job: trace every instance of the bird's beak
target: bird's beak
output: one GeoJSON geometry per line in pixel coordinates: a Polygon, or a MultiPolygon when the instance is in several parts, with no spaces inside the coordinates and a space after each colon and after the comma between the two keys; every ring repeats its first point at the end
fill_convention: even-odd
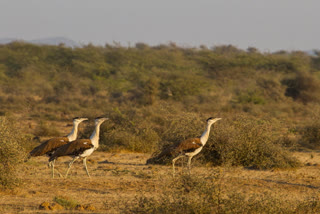
{"type": "Polygon", "coordinates": [[[82,122],[83,121],[88,121],[90,119],[86,118],[83,118],[82,122]]]}

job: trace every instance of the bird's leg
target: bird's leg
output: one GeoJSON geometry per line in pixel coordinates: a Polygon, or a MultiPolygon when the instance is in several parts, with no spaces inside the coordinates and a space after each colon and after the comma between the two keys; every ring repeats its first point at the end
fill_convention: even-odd
{"type": "Polygon", "coordinates": [[[69,166],[65,176],[67,179],[67,176],[72,165],[77,158],[76,156],[74,159],[73,157],[73,159],[69,164],[69,166]]]}
{"type": "Polygon", "coordinates": [[[179,155],[179,156],[175,158],[172,160],[173,168],[173,178],[175,175],[175,162],[182,157],[184,156],[179,155]]]}
{"type": "Polygon", "coordinates": [[[90,175],[88,171],[86,161],[87,157],[86,156],[83,160],[84,167],[86,171],[86,172],[90,179],[90,175]]]}
{"type": "Polygon", "coordinates": [[[52,178],[54,178],[54,171],[55,171],[60,175],[58,176],[63,177],[61,173],[56,169],[56,171],[54,168],[56,159],[52,160],[54,161],[49,162],[49,166],[51,166],[52,170],[52,178]]]}
{"type": "Polygon", "coordinates": [[[50,161],[49,160],[48,167],[52,169],[52,178],[54,178],[54,161],[50,161]]]}
{"type": "Polygon", "coordinates": [[[54,159],[51,163],[52,173],[52,178],[54,178],[54,169],[55,161],[54,159]]]}
{"type": "Polygon", "coordinates": [[[175,177],[175,163],[176,159],[173,159],[172,161],[173,173],[173,177],[175,177]]]}
{"type": "Polygon", "coordinates": [[[185,160],[184,156],[181,162],[181,173],[183,173],[184,165],[184,158],[185,160]]]}
{"type": "Polygon", "coordinates": [[[59,175],[59,177],[63,177],[63,176],[56,168],[56,171],[59,175]]]}
{"type": "Polygon", "coordinates": [[[189,176],[191,173],[191,160],[193,156],[189,156],[188,161],[188,166],[189,176]]]}

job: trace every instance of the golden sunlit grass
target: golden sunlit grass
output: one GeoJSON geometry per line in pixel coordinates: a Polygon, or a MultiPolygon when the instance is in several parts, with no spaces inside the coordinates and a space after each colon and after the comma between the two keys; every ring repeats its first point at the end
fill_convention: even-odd
{"type": "MultiPolygon", "coordinates": [[[[88,167],[92,176],[91,180],[87,177],[81,162],[77,162],[71,170],[69,178],[51,178],[50,169],[46,167],[47,158],[43,157],[33,158],[31,163],[26,163],[19,175],[23,185],[17,189],[0,193],[0,213],[47,213],[51,211],[40,210],[39,205],[44,202],[52,203],[60,201],[66,209],[53,211],[57,213],[73,213],[78,211],[73,209],[77,204],[90,205],[95,208],[94,213],[296,213],[312,213],[320,211],[319,197],[320,179],[320,153],[315,152],[309,153],[297,152],[293,154],[305,165],[299,168],[288,170],[249,170],[242,167],[214,167],[200,166],[196,157],[193,166],[191,176],[188,175],[186,167],[178,167],[178,176],[173,179],[171,166],[145,165],[145,161],[151,156],[147,154],[137,153],[112,153],[96,152],[89,158],[93,161],[88,161],[88,167]]],[[[70,158],[66,157],[58,160],[56,167],[64,173],[70,158]]],[[[93,212],[86,210],[82,210],[82,212],[93,212]]]]}

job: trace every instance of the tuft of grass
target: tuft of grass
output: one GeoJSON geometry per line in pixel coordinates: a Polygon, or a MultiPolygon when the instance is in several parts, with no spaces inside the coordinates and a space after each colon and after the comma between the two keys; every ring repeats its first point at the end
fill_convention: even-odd
{"type": "Polygon", "coordinates": [[[80,204],[79,202],[75,200],[68,197],[62,196],[55,196],[53,200],[57,203],[64,207],[66,209],[75,209],[76,206],[80,204]]]}
{"type": "Polygon", "coordinates": [[[131,175],[134,177],[142,179],[148,179],[153,178],[151,176],[146,173],[142,171],[133,171],[135,172],[131,172],[131,175]]]}

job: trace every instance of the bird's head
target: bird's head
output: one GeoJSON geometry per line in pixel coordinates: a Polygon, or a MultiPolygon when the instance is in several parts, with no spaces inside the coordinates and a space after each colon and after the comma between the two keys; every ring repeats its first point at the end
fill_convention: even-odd
{"type": "Polygon", "coordinates": [[[78,124],[84,121],[88,120],[88,118],[76,117],[74,119],[73,117],[73,122],[78,124]]]}
{"type": "Polygon", "coordinates": [[[211,117],[207,119],[207,123],[211,125],[212,124],[218,121],[219,120],[223,119],[221,118],[217,118],[211,117]]]}
{"type": "Polygon", "coordinates": [[[102,117],[98,117],[96,118],[95,119],[95,125],[100,124],[109,119],[110,118],[102,117]]]}

